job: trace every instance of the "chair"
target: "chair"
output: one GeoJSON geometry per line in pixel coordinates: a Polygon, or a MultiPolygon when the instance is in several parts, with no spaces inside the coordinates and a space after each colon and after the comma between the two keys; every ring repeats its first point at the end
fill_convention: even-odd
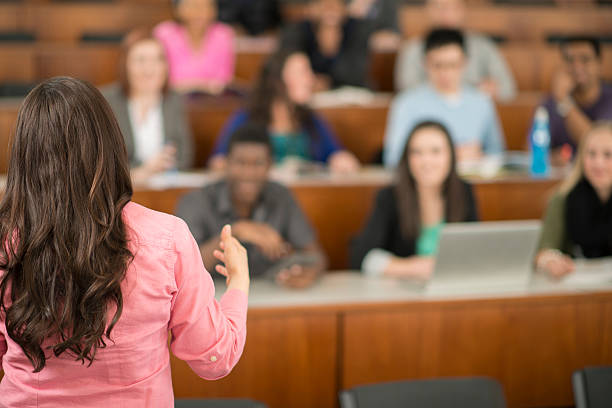
{"type": "Polygon", "coordinates": [[[268,408],[265,404],[249,399],[175,399],[175,408],[268,408]]]}
{"type": "Polygon", "coordinates": [[[490,408],[506,408],[504,395],[501,385],[495,380],[487,378],[474,377],[472,378],[446,378],[426,380],[410,380],[384,383],[355,387],[340,393],[340,402],[341,408],[490,408]]]}
{"type": "Polygon", "coordinates": [[[576,408],[607,408],[612,407],[612,391],[611,387],[612,381],[612,366],[607,367],[587,367],[582,370],[573,373],[572,380],[575,404],[576,408]]]}

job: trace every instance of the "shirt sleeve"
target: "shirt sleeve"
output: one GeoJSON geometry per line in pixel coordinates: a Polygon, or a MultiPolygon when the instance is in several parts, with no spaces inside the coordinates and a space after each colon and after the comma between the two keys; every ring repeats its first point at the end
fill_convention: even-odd
{"type": "Polygon", "coordinates": [[[483,39],[483,54],[485,58],[487,72],[489,76],[498,86],[498,96],[499,100],[506,101],[513,99],[516,95],[516,86],[514,78],[505,60],[494,43],[488,39],[483,39]]]}
{"type": "Polygon", "coordinates": [[[484,136],[482,140],[483,146],[483,151],[487,154],[501,154],[505,149],[505,142],[500,122],[496,111],[492,101],[487,97],[487,122],[484,136]]]}
{"type": "Polygon", "coordinates": [[[414,126],[414,118],[411,117],[411,108],[404,103],[403,96],[400,94],[393,102],[389,111],[384,139],[383,154],[383,163],[386,168],[394,168],[399,162],[404,149],[409,130],[414,126]]]}
{"type": "Polygon", "coordinates": [[[541,230],[538,246],[538,251],[545,249],[549,249],[564,250],[567,235],[566,232],[564,215],[565,209],[565,196],[557,192],[550,200],[546,209],[543,220],[541,230]]]}
{"type": "Polygon", "coordinates": [[[186,170],[192,167],[193,163],[194,150],[193,147],[193,137],[187,112],[185,102],[179,97],[177,97],[175,108],[176,116],[174,119],[176,135],[175,143],[177,144],[177,167],[181,170],[186,170]]]}
{"type": "Polygon", "coordinates": [[[238,128],[248,121],[249,115],[243,111],[239,111],[234,113],[226,123],[218,137],[214,147],[212,155],[226,155],[227,153],[229,142],[232,135],[238,128]]]}
{"type": "Polygon", "coordinates": [[[319,147],[317,155],[314,159],[326,163],[330,156],[344,148],[337,139],[329,124],[319,116],[317,114],[314,119],[316,131],[319,138],[319,147]]]}
{"type": "Polygon", "coordinates": [[[423,83],[424,81],[424,69],[423,65],[424,61],[422,54],[422,48],[419,41],[413,40],[403,46],[399,53],[395,67],[395,71],[394,75],[395,79],[395,87],[398,92],[413,88],[423,83]]]}
{"type": "Polygon", "coordinates": [[[363,265],[364,260],[371,250],[376,249],[388,250],[388,244],[391,232],[389,227],[393,211],[390,207],[393,203],[393,194],[389,187],[378,193],[373,210],[365,226],[359,235],[351,241],[350,250],[350,266],[352,269],[361,270],[363,265]]]}
{"type": "Polygon", "coordinates": [[[231,27],[224,25],[219,25],[218,42],[218,52],[215,64],[218,68],[218,79],[224,83],[228,83],[232,81],[234,77],[236,54],[235,56],[234,37],[234,33],[231,27]]]}
{"type": "Polygon", "coordinates": [[[177,290],[173,298],[169,325],[172,335],[170,347],[175,356],[187,362],[198,376],[211,380],[227,376],[237,363],[242,353],[246,338],[247,296],[244,292],[234,289],[225,293],[219,303],[214,299],[215,290],[211,276],[204,268],[199,249],[184,222],[178,220],[175,232],[175,241],[177,256],[174,269],[177,290]]]}

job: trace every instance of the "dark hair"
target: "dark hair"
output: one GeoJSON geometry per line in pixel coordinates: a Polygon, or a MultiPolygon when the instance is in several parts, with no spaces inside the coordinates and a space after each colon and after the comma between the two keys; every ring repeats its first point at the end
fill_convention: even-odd
{"type": "Polygon", "coordinates": [[[445,137],[449,147],[451,156],[450,170],[442,188],[442,192],[445,203],[445,218],[447,222],[460,222],[466,219],[468,209],[466,199],[467,194],[464,182],[460,179],[456,171],[456,156],[453,143],[450,134],[445,126],[435,121],[424,121],[415,126],[410,133],[397,169],[397,183],[395,189],[400,219],[400,227],[404,237],[415,239],[419,235],[421,227],[421,212],[416,182],[410,169],[408,156],[412,137],[419,131],[426,128],[433,128],[439,130],[445,137]]]}
{"type": "Polygon", "coordinates": [[[580,43],[588,43],[593,49],[598,59],[602,58],[601,57],[601,45],[600,41],[597,37],[591,36],[581,36],[569,36],[562,38],[560,42],[561,50],[564,51],[567,46],[571,44],[580,43]]]}
{"type": "Polygon", "coordinates": [[[45,367],[48,349],[57,357],[65,352],[74,355],[76,361],[93,363],[98,348],[103,348],[122,312],[123,300],[120,286],[132,257],[128,244],[122,209],[131,200],[132,188],[126,151],[122,135],[110,107],[97,89],[87,82],[65,77],[46,80],[29,93],[19,111],[8,170],[6,191],[0,205],[0,269],[3,274],[0,285],[0,313],[4,314],[8,336],[20,346],[37,373],[45,367]],[[42,343],[47,340],[50,345],[43,350],[42,343]]]}
{"type": "Polygon", "coordinates": [[[443,47],[449,45],[457,45],[461,48],[464,53],[466,52],[465,45],[464,37],[461,31],[453,29],[435,29],[429,32],[425,39],[424,52],[426,54],[435,49],[443,47]]]}
{"type": "Polygon", "coordinates": [[[228,154],[230,153],[233,147],[238,144],[245,143],[261,144],[267,148],[270,154],[272,154],[272,145],[267,128],[263,125],[252,122],[247,122],[247,123],[238,128],[231,136],[228,145],[228,154]]]}
{"type": "MultiPolygon", "coordinates": [[[[165,50],[163,46],[153,34],[152,30],[148,28],[138,28],[129,32],[122,40],[118,62],[118,81],[125,96],[129,97],[131,87],[128,79],[127,68],[127,61],[128,55],[132,48],[142,41],[153,41],[158,43],[165,57],[165,50]]],[[[162,89],[162,94],[166,94],[169,88],[168,81],[168,71],[167,73],[165,82],[162,89]]]]}
{"type": "Polygon", "coordinates": [[[287,105],[294,121],[309,133],[311,144],[311,150],[314,141],[318,140],[319,136],[316,130],[314,112],[309,106],[295,103],[289,97],[286,85],[283,80],[283,71],[287,61],[292,56],[296,54],[304,54],[302,51],[294,49],[289,48],[279,50],[268,59],[261,70],[259,76],[249,100],[247,104],[247,110],[250,120],[260,124],[268,128],[271,121],[271,112],[274,101],[280,100],[287,105]]]}

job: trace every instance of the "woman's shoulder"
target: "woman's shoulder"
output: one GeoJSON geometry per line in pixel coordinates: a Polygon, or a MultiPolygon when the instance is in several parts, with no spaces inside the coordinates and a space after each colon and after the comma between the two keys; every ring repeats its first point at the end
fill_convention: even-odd
{"type": "Polygon", "coordinates": [[[230,25],[219,22],[215,22],[209,29],[210,35],[212,35],[216,38],[222,38],[233,39],[234,35],[234,30],[230,25]]]}
{"type": "Polygon", "coordinates": [[[177,240],[181,240],[189,232],[188,228],[183,220],[173,215],[156,211],[131,201],[126,204],[123,210],[123,217],[128,230],[128,235],[132,243],[137,246],[144,245],[153,246],[165,249],[173,249],[177,240]]]}
{"type": "Polygon", "coordinates": [[[175,21],[169,20],[160,23],[154,28],[153,32],[156,37],[162,40],[170,39],[175,39],[180,36],[182,30],[182,26],[175,21]]]}

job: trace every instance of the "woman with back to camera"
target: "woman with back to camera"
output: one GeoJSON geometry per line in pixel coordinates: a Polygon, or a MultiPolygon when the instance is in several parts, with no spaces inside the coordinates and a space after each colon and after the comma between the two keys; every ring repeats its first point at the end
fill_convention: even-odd
{"type": "Polygon", "coordinates": [[[229,226],[223,230],[221,249],[214,254],[225,265],[217,267],[217,271],[227,276],[228,288],[219,303],[214,298],[214,287],[210,275],[204,268],[199,250],[185,223],[176,217],[149,210],[131,201],[132,191],[126,152],[121,133],[110,108],[100,93],[90,84],[70,78],[55,78],[43,82],[27,96],[19,112],[9,165],[6,189],[0,208],[0,336],[0,360],[4,373],[0,388],[0,406],[12,408],[36,406],[59,407],[174,407],[168,348],[168,330],[172,335],[169,348],[202,378],[215,379],[228,374],[241,355],[246,337],[246,314],[249,279],[245,249],[232,237],[229,226]]]}
{"type": "Polygon", "coordinates": [[[543,221],[542,230],[535,262],[537,269],[557,279],[569,274],[575,270],[575,257],[599,258],[612,256],[612,122],[596,122],[582,140],[572,172],[549,202],[543,221]]]}
{"type": "Polygon", "coordinates": [[[163,46],[148,29],[137,29],[127,35],[122,44],[119,65],[119,81],[102,89],[103,94],[109,103],[116,117],[125,141],[133,181],[136,185],[145,183],[152,176],[174,168],[184,170],[191,168],[193,160],[193,144],[191,131],[185,105],[182,96],[168,89],[168,67],[163,46]]]}
{"type": "Polygon", "coordinates": [[[360,235],[353,240],[350,253],[351,268],[360,269],[368,275],[428,280],[433,270],[440,231],[445,223],[477,221],[477,209],[471,187],[457,175],[455,151],[451,138],[446,128],[438,122],[422,122],[414,127],[409,136],[397,170],[396,182],[378,193],[372,214],[360,235]]]}
{"type": "Polygon", "coordinates": [[[245,109],[238,111],[229,119],[217,141],[209,166],[215,171],[225,168],[225,158],[230,137],[236,130],[249,121],[260,124],[269,130],[273,146],[274,160],[278,164],[291,157],[314,162],[326,163],[332,172],[348,173],[358,171],[360,164],[353,154],[343,149],[328,125],[310,106],[314,88],[314,76],[308,58],[304,53],[294,50],[280,50],[268,59],[262,70],[245,109]]]}

